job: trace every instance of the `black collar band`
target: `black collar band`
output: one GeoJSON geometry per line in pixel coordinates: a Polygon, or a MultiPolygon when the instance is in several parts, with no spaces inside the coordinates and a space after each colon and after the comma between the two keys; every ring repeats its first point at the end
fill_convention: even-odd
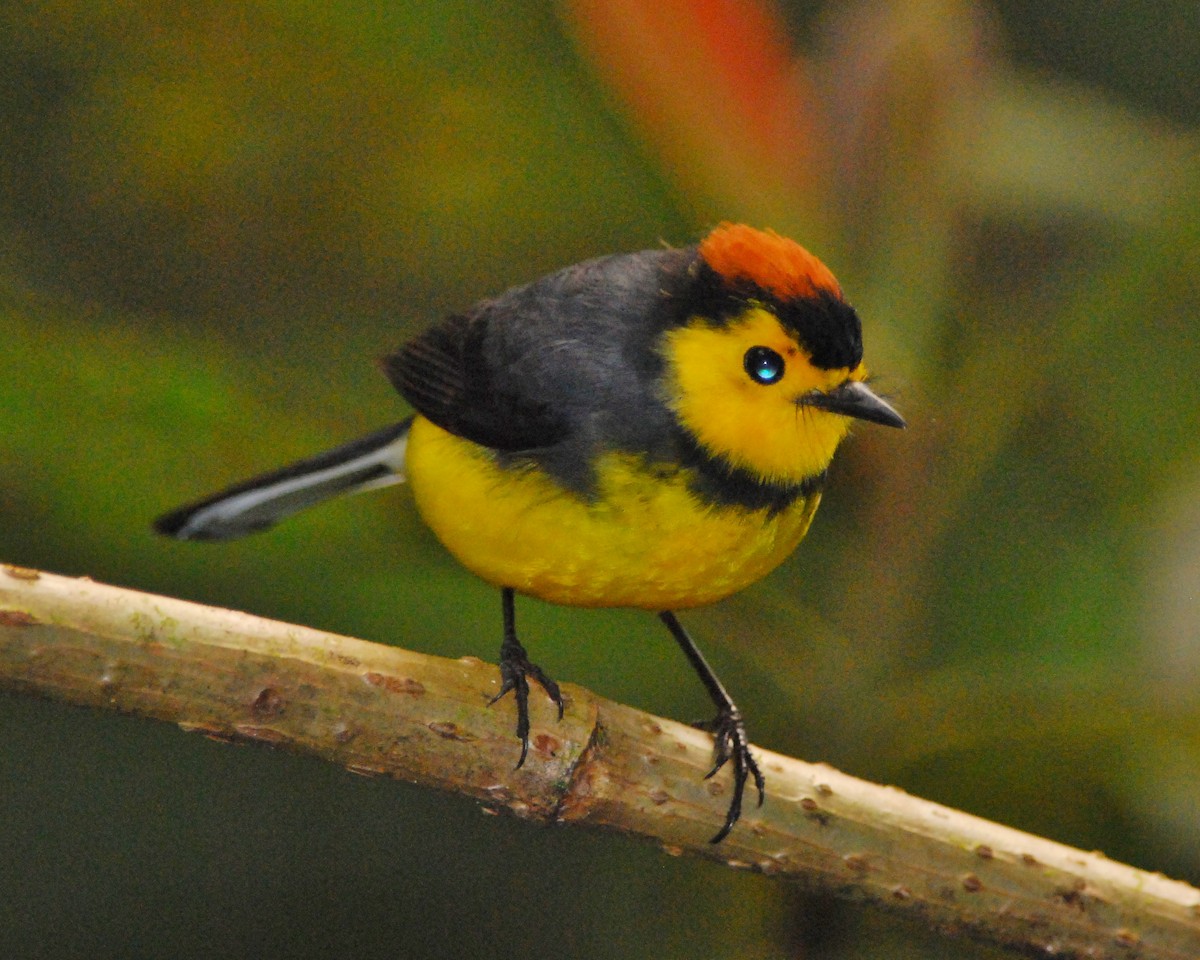
{"type": "Polygon", "coordinates": [[[791,483],[764,480],[748,470],[733,465],[723,458],[709,453],[692,434],[681,426],[676,426],[676,440],[678,445],[680,465],[692,472],[691,490],[704,502],[717,506],[737,506],[751,511],[766,510],[770,516],[780,513],[801,498],[805,498],[822,489],[826,476],[825,472],[791,483]]]}

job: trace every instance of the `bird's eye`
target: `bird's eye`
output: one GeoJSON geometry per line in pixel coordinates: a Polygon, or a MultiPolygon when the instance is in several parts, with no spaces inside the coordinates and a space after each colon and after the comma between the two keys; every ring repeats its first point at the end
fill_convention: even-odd
{"type": "Polygon", "coordinates": [[[770,385],[776,383],[783,377],[785,365],[783,357],[775,351],[769,348],[761,346],[753,346],[744,355],[744,369],[753,381],[762,385],[770,385]]]}

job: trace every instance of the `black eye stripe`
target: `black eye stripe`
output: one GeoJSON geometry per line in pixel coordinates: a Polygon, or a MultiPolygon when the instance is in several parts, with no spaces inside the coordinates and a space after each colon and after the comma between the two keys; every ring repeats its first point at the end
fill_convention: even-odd
{"type": "Polygon", "coordinates": [[[762,385],[770,385],[776,383],[783,377],[785,366],[784,358],[777,352],[767,347],[761,346],[754,346],[746,351],[743,361],[744,369],[751,379],[762,385]]]}

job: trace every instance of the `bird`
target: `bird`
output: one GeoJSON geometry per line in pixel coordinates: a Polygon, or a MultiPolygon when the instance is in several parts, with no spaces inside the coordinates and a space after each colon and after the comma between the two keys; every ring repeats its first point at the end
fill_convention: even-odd
{"type": "Polygon", "coordinates": [[[229,540],[253,533],[331,497],[407,482],[419,515],[461,565],[500,590],[502,613],[498,699],[514,694],[520,768],[528,755],[530,682],[536,683],[564,716],[559,685],[531,660],[516,631],[515,594],[568,606],[637,608],[656,614],[689,661],[717,711],[713,720],[698,725],[713,735],[712,778],[730,764],[733,783],[724,818],[711,843],[723,841],[742,816],[744,793],[752,778],[760,806],[767,794],[741,711],[675,613],[722,600],[761,579],[789,556],[810,528],[834,453],[855,420],[903,428],[902,415],[870,386],[863,355],[861,320],[829,269],[802,245],[771,230],[723,221],[692,245],[599,256],[561,269],[437,321],[379,362],[383,372],[414,411],[409,418],[357,440],[261,475],[163,515],[153,524],[159,533],[183,540],[229,540]]]}

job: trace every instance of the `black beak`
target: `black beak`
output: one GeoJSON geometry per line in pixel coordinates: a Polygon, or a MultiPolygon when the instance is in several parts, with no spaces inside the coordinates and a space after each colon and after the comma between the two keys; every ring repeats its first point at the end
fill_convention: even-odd
{"type": "Polygon", "coordinates": [[[848,381],[829,392],[815,391],[804,395],[798,399],[798,403],[855,418],[902,429],[906,425],[905,421],[895,409],[871,390],[866,384],[858,381],[848,381]]]}

